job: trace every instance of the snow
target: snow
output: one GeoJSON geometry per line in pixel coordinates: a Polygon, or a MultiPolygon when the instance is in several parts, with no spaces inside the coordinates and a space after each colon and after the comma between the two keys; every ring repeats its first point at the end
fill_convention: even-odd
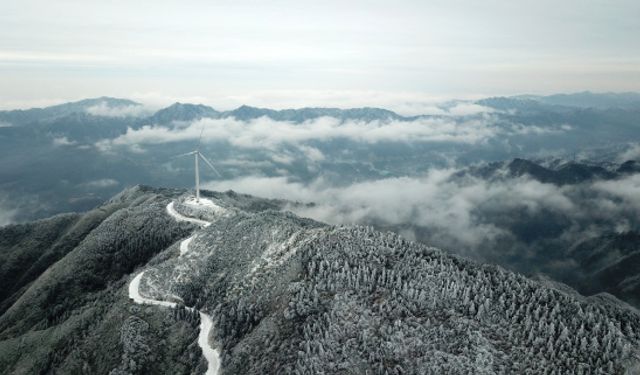
{"type": "MultiPolygon", "coordinates": [[[[249,272],[248,276],[250,277],[254,275],[260,268],[265,269],[274,268],[281,265],[297,252],[298,249],[317,238],[317,237],[321,230],[310,230],[308,236],[298,239],[303,231],[294,232],[284,243],[273,243],[269,245],[260,258],[252,262],[252,267],[249,272]]],[[[256,278],[251,278],[252,282],[255,282],[256,278]]]]}
{"type": "Polygon", "coordinates": [[[168,214],[173,217],[176,221],[185,221],[194,223],[201,226],[206,227],[210,225],[210,223],[206,221],[198,219],[187,217],[182,215],[175,210],[174,206],[174,202],[173,201],[167,205],[166,209],[168,214]]]}
{"type": "Polygon", "coordinates": [[[222,207],[216,204],[212,200],[205,198],[200,198],[199,202],[195,198],[191,197],[184,200],[183,204],[190,206],[194,208],[205,208],[217,214],[223,214],[226,210],[222,207]]]}
{"type": "Polygon", "coordinates": [[[201,324],[200,325],[200,333],[198,339],[198,344],[201,348],[204,356],[207,360],[208,364],[206,375],[217,375],[220,365],[219,351],[211,347],[208,340],[210,333],[213,327],[213,322],[210,316],[200,311],[201,324]]]}
{"type": "MultiPolygon", "coordinates": [[[[212,317],[198,310],[201,319],[200,330],[198,338],[198,343],[208,364],[207,368],[206,375],[217,375],[220,367],[220,354],[218,349],[212,348],[209,342],[209,337],[213,328],[212,317]]],[[[142,271],[131,280],[128,290],[129,297],[137,304],[155,305],[169,307],[175,307],[176,303],[172,302],[152,299],[144,297],[140,294],[140,284],[145,271],[142,271]]],[[[174,202],[170,202],[166,208],[167,212],[178,221],[186,221],[195,223],[204,227],[210,225],[210,223],[202,220],[187,217],[180,214],[174,209],[174,202]]],[[[194,201],[185,203],[191,205],[201,205],[217,212],[223,212],[224,209],[216,205],[211,201],[207,199],[201,199],[199,203],[194,201]]],[[[195,234],[180,243],[180,257],[188,252],[190,243],[195,238],[195,234]]],[[[196,310],[190,306],[186,308],[192,311],[196,310]]],[[[173,296],[177,299],[182,300],[179,296],[173,296]]]]}
{"type": "Polygon", "coordinates": [[[174,307],[177,305],[172,302],[156,300],[146,298],[140,295],[139,290],[141,279],[145,271],[142,271],[130,282],[129,287],[129,298],[133,299],[135,303],[141,304],[156,305],[170,307],[174,307]]]}
{"type": "Polygon", "coordinates": [[[184,240],[180,243],[180,256],[183,256],[189,249],[189,245],[191,242],[195,237],[195,235],[192,236],[184,240]]]}

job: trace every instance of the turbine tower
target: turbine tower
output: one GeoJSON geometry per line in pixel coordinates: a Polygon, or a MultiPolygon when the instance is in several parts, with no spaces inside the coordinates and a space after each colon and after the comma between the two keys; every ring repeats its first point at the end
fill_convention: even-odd
{"type": "Polygon", "coordinates": [[[199,151],[199,147],[201,142],[202,134],[204,129],[203,125],[197,145],[195,150],[187,153],[176,156],[176,158],[179,157],[191,155],[194,155],[195,165],[195,190],[196,202],[200,203],[200,193],[199,170],[199,158],[201,158],[215,173],[218,177],[222,177],[221,175],[210,161],[199,151]]]}

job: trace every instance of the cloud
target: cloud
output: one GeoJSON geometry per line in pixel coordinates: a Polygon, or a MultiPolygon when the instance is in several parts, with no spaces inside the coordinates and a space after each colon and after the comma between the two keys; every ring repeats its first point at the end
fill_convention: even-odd
{"type": "Polygon", "coordinates": [[[105,179],[99,179],[86,182],[81,185],[87,188],[95,188],[99,189],[111,187],[118,185],[119,183],[117,180],[108,178],[103,178],[105,179]]]}
{"type": "Polygon", "coordinates": [[[86,112],[90,114],[95,116],[112,117],[140,117],[148,114],[149,112],[144,106],[140,105],[109,106],[109,104],[105,102],[100,102],[100,103],[86,108],[86,112]]]}
{"type": "Polygon", "coordinates": [[[618,156],[618,162],[622,163],[629,160],[640,160],[640,144],[638,143],[634,143],[636,144],[632,144],[624,151],[618,156]]]}
{"type": "Polygon", "coordinates": [[[315,203],[314,205],[291,205],[289,209],[300,215],[332,224],[369,224],[397,231],[407,238],[413,238],[476,258],[503,257],[510,252],[523,259],[534,253],[534,247],[540,246],[549,251],[549,240],[559,241],[553,249],[563,251],[578,241],[605,233],[638,229],[640,213],[640,174],[619,180],[588,182],[582,184],[561,186],[539,182],[528,177],[483,179],[460,174],[463,170],[452,168],[448,169],[433,169],[420,177],[397,177],[357,182],[344,186],[338,186],[321,177],[306,183],[287,176],[248,176],[222,181],[214,181],[204,184],[205,188],[219,191],[232,190],[257,196],[315,203]],[[526,239],[534,233],[534,240],[526,239]]]}
{"type": "Polygon", "coordinates": [[[18,212],[18,211],[14,209],[9,209],[4,208],[0,209],[0,227],[14,223],[14,221],[15,217],[18,212]]]}
{"type": "Polygon", "coordinates": [[[448,114],[455,116],[467,116],[480,114],[485,113],[490,113],[495,112],[495,109],[488,107],[472,103],[459,103],[454,106],[448,109],[448,114]]]}
{"type": "MultiPolygon", "coordinates": [[[[324,117],[297,124],[283,121],[276,121],[266,117],[244,122],[233,118],[215,119],[202,119],[180,128],[172,128],[148,125],[138,129],[127,129],[126,133],[114,139],[99,141],[96,145],[100,150],[107,151],[114,147],[150,144],[158,144],[199,139],[201,129],[204,129],[203,140],[207,141],[224,140],[237,147],[255,149],[259,148],[274,149],[282,145],[298,145],[311,141],[328,141],[338,139],[347,139],[357,142],[367,143],[394,142],[448,142],[472,144],[481,143],[496,136],[501,130],[488,118],[476,118],[459,121],[448,118],[420,118],[413,121],[343,121],[330,117],[324,117]]],[[[303,150],[309,158],[318,160],[323,157],[317,152],[307,147],[303,150]]]]}
{"type": "Polygon", "coordinates": [[[622,201],[622,204],[615,204],[615,206],[619,206],[626,207],[632,210],[640,212],[640,174],[635,174],[625,178],[611,181],[599,181],[593,184],[594,188],[609,195],[614,200],[622,201]]]}
{"type": "Polygon", "coordinates": [[[520,209],[533,213],[546,209],[569,211],[575,209],[574,204],[562,190],[553,185],[523,178],[506,182],[489,182],[473,178],[461,180],[451,177],[458,171],[454,169],[430,170],[427,175],[418,178],[408,177],[390,178],[360,182],[342,187],[331,186],[322,177],[308,184],[293,181],[286,177],[243,177],[231,180],[209,182],[205,186],[214,190],[233,190],[260,196],[318,203],[312,207],[293,207],[298,214],[333,224],[362,223],[374,222],[389,225],[411,224],[436,229],[470,246],[488,238],[494,238],[506,232],[491,222],[482,222],[480,211],[489,210],[509,210],[520,209]]]}
{"type": "Polygon", "coordinates": [[[229,158],[231,159],[217,160],[216,163],[222,166],[233,167],[237,167],[245,169],[252,168],[258,169],[265,168],[270,168],[274,166],[271,162],[263,160],[257,160],[242,158],[229,158]]]}
{"type": "Polygon", "coordinates": [[[16,217],[19,212],[16,208],[10,207],[4,200],[0,200],[0,227],[14,223],[16,217]]]}
{"type": "MultiPolygon", "coordinates": [[[[171,93],[209,94],[214,86],[239,92],[248,87],[275,88],[328,87],[366,91],[374,88],[403,91],[426,87],[435,93],[486,92],[492,95],[514,93],[524,90],[539,92],[575,90],[583,88],[620,90],[637,89],[639,53],[635,43],[639,28],[634,17],[638,12],[637,2],[623,1],[606,8],[599,2],[564,1],[561,5],[546,1],[527,2],[515,7],[507,2],[493,1],[478,9],[460,2],[369,2],[364,13],[361,3],[331,1],[300,7],[290,0],[275,7],[260,2],[225,2],[222,11],[218,2],[202,3],[186,8],[176,1],[167,1],[158,9],[149,1],[138,1],[127,8],[128,17],[121,17],[122,7],[108,2],[56,2],[55,6],[40,0],[15,3],[3,18],[5,30],[12,30],[12,43],[4,44],[0,55],[4,64],[13,69],[3,80],[0,93],[7,98],[62,95],[87,96],[92,92],[110,90],[156,90],[160,87],[171,93]],[[287,9],[287,17],[275,23],[281,9],[287,9]],[[557,16],[551,19],[546,12],[552,5],[557,16]],[[84,69],[81,75],[66,74],[84,69]],[[65,24],[54,22],[66,16],[65,24]],[[578,6],[581,10],[579,18],[574,11],[578,6]],[[585,38],[592,33],[599,38],[585,38]],[[503,30],[518,30],[508,34],[503,30]]],[[[292,97],[296,102],[321,103],[311,96],[292,97]]],[[[333,102],[341,103],[339,96],[333,102]]]]}
{"type": "Polygon", "coordinates": [[[230,180],[216,181],[208,182],[202,184],[203,188],[208,189],[221,191],[232,190],[239,192],[251,194],[262,197],[277,198],[283,198],[288,197],[287,199],[294,201],[296,200],[309,202],[314,189],[301,183],[290,181],[288,177],[283,176],[277,177],[255,176],[246,176],[230,180]]]}
{"type": "Polygon", "coordinates": [[[77,144],[77,142],[70,140],[65,136],[61,136],[63,137],[54,137],[52,141],[53,146],[56,147],[71,146],[77,144]]]}
{"type": "Polygon", "coordinates": [[[276,163],[289,165],[293,163],[295,161],[295,157],[289,153],[283,152],[285,153],[271,153],[270,156],[271,160],[276,163]]]}
{"type": "Polygon", "coordinates": [[[518,135],[541,135],[560,134],[568,132],[574,129],[571,125],[565,124],[553,126],[540,126],[528,124],[527,125],[515,123],[510,125],[511,134],[518,135]]]}
{"type": "Polygon", "coordinates": [[[318,149],[314,147],[308,146],[300,146],[299,148],[303,153],[308,160],[308,161],[313,162],[319,162],[324,160],[325,159],[325,155],[318,149]]]}

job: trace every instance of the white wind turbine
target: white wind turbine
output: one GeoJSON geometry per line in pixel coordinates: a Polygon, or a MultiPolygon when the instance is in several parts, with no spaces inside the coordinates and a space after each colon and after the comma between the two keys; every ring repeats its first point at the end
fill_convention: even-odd
{"type": "Polygon", "coordinates": [[[201,158],[215,173],[218,177],[222,177],[220,173],[216,169],[213,165],[199,150],[200,145],[203,131],[205,130],[203,125],[198,141],[196,149],[194,151],[179,155],[175,156],[176,158],[179,157],[191,155],[194,155],[195,165],[195,188],[196,202],[200,203],[200,193],[199,184],[200,186],[199,177],[199,158],[201,158]]]}

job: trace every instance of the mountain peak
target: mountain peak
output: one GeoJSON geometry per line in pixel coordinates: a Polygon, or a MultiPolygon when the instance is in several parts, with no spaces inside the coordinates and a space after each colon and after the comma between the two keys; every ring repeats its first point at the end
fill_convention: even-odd
{"type": "Polygon", "coordinates": [[[90,106],[99,104],[104,103],[110,106],[134,106],[141,105],[141,103],[136,102],[129,99],[110,97],[106,96],[100,96],[102,97],[84,99],[76,102],[66,103],[69,104],[74,104],[90,106]]]}
{"type": "Polygon", "coordinates": [[[519,158],[515,158],[509,163],[507,167],[511,175],[516,176],[530,175],[531,176],[542,182],[547,182],[553,179],[551,178],[552,172],[549,170],[529,160],[519,158]]]}
{"type": "Polygon", "coordinates": [[[220,113],[211,107],[201,104],[194,104],[175,102],[175,103],[158,111],[149,118],[150,122],[162,124],[168,124],[175,121],[191,121],[203,118],[216,118],[220,113]]]}
{"type": "Polygon", "coordinates": [[[639,162],[635,160],[629,160],[620,165],[620,166],[617,170],[617,172],[622,173],[640,173],[640,162],[639,162]]]}

